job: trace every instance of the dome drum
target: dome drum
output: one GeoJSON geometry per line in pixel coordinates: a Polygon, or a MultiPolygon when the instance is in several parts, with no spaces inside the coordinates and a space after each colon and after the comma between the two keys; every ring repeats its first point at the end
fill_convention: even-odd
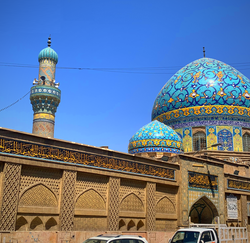
{"type": "Polygon", "coordinates": [[[146,147],[148,148],[144,148],[132,149],[128,152],[132,154],[149,153],[161,153],[176,154],[180,154],[184,152],[180,149],[169,148],[159,147],[161,148],[157,147],[146,147]]]}
{"type": "Polygon", "coordinates": [[[176,111],[171,111],[166,114],[159,115],[156,119],[165,124],[174,128],[189,127],[212,125],[240,125],[243,127],[250,127],[250,109],[243,107],[221,106],[203,106],[199,107],[195,107],[180,109],[176,111]]]}

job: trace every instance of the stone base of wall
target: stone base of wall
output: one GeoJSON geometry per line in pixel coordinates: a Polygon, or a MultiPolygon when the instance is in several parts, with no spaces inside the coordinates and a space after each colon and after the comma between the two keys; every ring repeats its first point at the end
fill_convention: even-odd
{"type": "Polygon", "coordinates": [[[27,231],[23,232],[19,231],[20,232],[0,232],[0,243],[9,243],[7,242],[16,243],[46,243],[82,243],[88,238],[102,234],[118,234],[135,235],[139,235],[147,239],[149,243],[168,243],[169,239],[173,236],[174,232],[156,232],[158,231],[150,232],[110,232],[88,231],[77,231],[65,232],[57,231],[59,232],[50,231],[52,232],[38,231],[31,231],[27,232],[27,231]]]}

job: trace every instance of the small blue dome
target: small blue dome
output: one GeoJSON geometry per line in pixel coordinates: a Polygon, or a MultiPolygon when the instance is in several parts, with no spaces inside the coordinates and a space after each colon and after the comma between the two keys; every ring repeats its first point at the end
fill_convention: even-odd
{"type": "Polygon", "coordinates": [[[51,59],[55,61],[57,64],[58,60],[58,56],[57,54],[52,48],[48,47],[40,51],[40,52],[38,57],[39,63],[41,59],[51,59]]]}
{"type": "Polygon", "coordinates": [[[130,139],[129,144],[128,150],[131,154],[147,152],[158,152],[177,153],[182,153],[183,148],[182,147],[182,140],[172,128],[156,120],[155,120],[143,127],[130,139]]]}

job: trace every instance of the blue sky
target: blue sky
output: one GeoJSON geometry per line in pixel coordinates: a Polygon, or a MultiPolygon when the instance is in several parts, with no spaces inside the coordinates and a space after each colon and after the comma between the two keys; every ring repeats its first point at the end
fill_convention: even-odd
{"type": "MultiPolygon", "coordinates": [[[[0,31],[1,35],[0,42],[1,49],[0,62],[1,83],[0,96],[0,110],[16,101],[28,92],[31,88],[33,79],[38,77],[38,53],[47,46],[47,38],[51,33],[52,47],[58,54],[59,60],[57,67],[112,68],[112,72],[106,69],[102,71],[56,69],[56,82],[60,82],[60,88],[62,92],[62,99],[56,114],[55,138],[96,146],[108,145],[110,149],[127,152],[128,141],[140,128],[151,121],[151,112],[155,98],[161,89],[174,73],[187,64],[203,56],[202,47],[206,46],[206,56],[222,61],[233,66],[250,79],[250,47],[249,43],[250,35],[250,0],[201,1],[133,0],[105,0],[25,1],[0,1],[0,31]],[[4,63],[30,64],[37,67],[33,68],[3,66],[4,63]],[[151,69],[147,67],[169,67],[163,70],[151,69]]],[[[28,96],[11,107],[0,113],[0,126],[26,132],[32,132],[33,111],[28,96]]]]}

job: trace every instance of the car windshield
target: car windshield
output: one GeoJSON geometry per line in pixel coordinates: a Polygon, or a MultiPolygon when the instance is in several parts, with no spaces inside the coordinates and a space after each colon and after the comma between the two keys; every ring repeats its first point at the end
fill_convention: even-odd
{"type": "Polygon", "coordinates": [[[172,240],[172,243],[197,243],[199,235],[199,232],[191,231],[178,231],[174,236],[172,240]]]}
{"type": "Polygon", "coordinates": [[[107,241],[108,240],[94,239],[86,239],[88,240],[84,241],[84,243],[106,243],[107,241]]]}

